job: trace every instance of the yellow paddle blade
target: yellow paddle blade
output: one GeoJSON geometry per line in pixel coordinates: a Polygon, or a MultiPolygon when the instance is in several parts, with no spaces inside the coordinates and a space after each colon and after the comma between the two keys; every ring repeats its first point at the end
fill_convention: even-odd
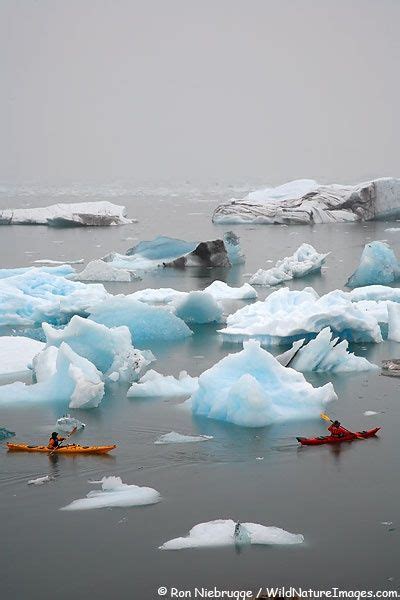
{"type": "Polygon", "coordinates": [[[321,413],[320,416],[323,420],[328,421],[330,422],[331,420],[329,416],[323,413],[321,413]]]}

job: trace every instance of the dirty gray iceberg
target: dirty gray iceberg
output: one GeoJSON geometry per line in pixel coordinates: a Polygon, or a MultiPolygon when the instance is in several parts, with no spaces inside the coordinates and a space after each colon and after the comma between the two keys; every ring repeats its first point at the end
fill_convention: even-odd
{"type": "Polygon", "coordinates": [[[400,179],[392,178],[380,178],[355,185],[342,185],[338,184],[320,185],[316,181],[307,179],[293,181],[274,188],[268,188],[252,192],[242,199],[233,199],[218,206],[215,210],[213,216],[213,222],[220,223],[302,224],[341,222],[366,221],[378,219],[393,219],[400,216],[400,179]]]}

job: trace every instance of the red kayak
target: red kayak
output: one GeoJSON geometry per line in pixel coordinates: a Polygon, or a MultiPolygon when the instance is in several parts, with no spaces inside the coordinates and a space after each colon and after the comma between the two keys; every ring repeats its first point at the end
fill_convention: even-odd
{"type": "Polygon", "coordinates": [[[370,430],[353,433],[346,434],[340,437],[332,436],[333,435],[310,438],[300,437],[296,438],[301,445],[314,445],[331,444],[335,444],[345,442],[351,442],[360,438],[365,439],[375,436],[380,429],[380,427],[378,427],[370,430]]]}

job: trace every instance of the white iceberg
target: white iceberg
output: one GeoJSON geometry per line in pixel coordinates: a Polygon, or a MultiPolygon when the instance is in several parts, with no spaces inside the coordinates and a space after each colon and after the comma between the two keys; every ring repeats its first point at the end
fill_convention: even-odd
{"type": "Polygon", "coordinates": [[[30,372],[30,366],[35,355],[39,353],[44,347],[44,343],[33,339],[21,336],[0,336],[0,376],[4,375],[19,374],[25,374],[30,372]]]}
{"type": "Polygon", "coordinates": [[[244,307],[228,316],[226,328],[219,330],[224,340],[239,343],[246,339],[253,338],[257,339],[266,345],[276,345],[290,343],[301,338],[310,338],[326,327],[330,327],[335,335],[357,342],[382,342],[382,336],[378,321],[373,315],[359,308],[356,302],[352,302],[351,296],[339,290],[331,292],[321,297],[312,289],[308,287],[300,291],[283,288],[271,293],[264,302],[259,301],[244,307]]]}
{"type": "Polygon", "coordinates": [[[216,280],[203,291],[213,296],[214,299],[219,300],[251,300],[257,298],[257,292],[250,284],[246,283],[239,287],[231,287],[222,281],[216,280]]]}
{"type": "Polygon", "coordinates": [[[380,413],[375,411],[369,410],[368,410],[364,412],[364,415],[367,416],[374,416],[380,413]]]}
{"type": "Polygon", "coordinates": [[[49,259],[38,259],[33,261],[34,264],[56,265],[67,265],[78,264],[82,264],[85,262],[83,258],[81,259],[73,259],[61,261],[57,260],[49,259]]]}
{"type": "Polygon", "coordinates": [[[47,272],[41,268],[32,267],[21,274],[0,278],[0,325],[21,325],[28,326],[40,324],[44,321],[59,323],[65,322],[74,314],[88,314],[88,307],[96,306],[97,303],[103,301],[110,296],[101,284],[87,284],[71,281],[64,277],[47,272]]]}
{"type": "Polygon", "coordinates": [[[157,445],[169,444],[180,443],[191,443],[204,442],[213,439],[213,436],[201,435],[194,436],[190,435],[185,435],[172,431],[172,432],[162,435],[154,442],[157,445]]]}
{"type": "MultiPolygon", "coordinates": [[[[290,367],[302,372],[316,371],[325,372],[338,372],[367,371],[379,368],[363,357],[359,357],[348,351],[348,341],[343,339],[340,343],[337,338],[334,338],[330,329],[326,327],[318,334],[316,338],[304,345],[295,353],[290,362],[290,367]]],[[[282,363],[278,356],[277,360],[282,363]]]]}
{"type": "Polygon", "coordinates": [[[353,288],[371,285],[385,285],[395,282],[400,276],[400,265],[393,251],[387,243],[379,241],[375,241],[366,244],[362,253],[359,265],[356,270],[347,281],[347,286],[353,288]]]}
{"type": "Polygon", "coordinates": [[[36,356],[33,363],[37,384],[27,385],[20,382],[0,386],[0,405],[33,403],[38,404],[44,402],[68,402],[70,408],[93,408],[99,406],[104,394],[104,383],[102,379],[102,375],[91,362],[75,353],[67,344],[62,343],[59,349],[53,346],[46,349],[36,356]]]}
{"type": "Polygon", "coordinates": [[[198,378],[189,376],[186,371],[181,371],[177,379],[171,375],[167,376],[160,374],[154,370],[150,370],[143,375],[138,383],[133,383],[127,393],[127,397],[147,397],[162,396],[167,397],[191,395],[198,387],[198,378]]]}
{"type": "Polygon", "coordinates": [[[126,208],[106,201],[99,201],[97,202],[69,203],[61,203],[45,207],[35,208],[4,209],[0,210],[0,224],[31,224],[61,226],[99,226],[120,225],[134,222],[126,217],[126,208]]]}
{"type": "Polygon", "coordinates": [[[183,320],[174,315],[171,311],[163,307],[153,307],[128,296],[113,296],[97,306],[90,314],[89,319],[98,323],[104,324],[108,327],[118,327],[124,325],[128,327],[131,333],[134,343],[140,346],[149,342],[158,340],[173,341],[183,339],[192,335],[192,332],[183,320]]]}
{"type": "Polygon", "coordinates": [[[328,383],[320,388],[315,388],[307,382],[302,374],[292,369],[284,367],[254,339],[244,343],[244,350],[235,354],[230,354],[199,376],[199,388],[191,397],[192,413],[248,427],[261,427],[278,422],[300,419],[317,418],[325,404],[337,398],[332,385],[328,383]]]}
{"type": "Polygon", "coordinates": [[[58,430],[67,433],[71,433],[74,429],[76,430],[85,429],[86,425],[77,419],[68,414],[57,420],[56,427],[58,430]]]}
{"type": "MultiPolygon", "coordinates": [[[[235,534],[236,523],[232,519],[226,520],[219,519],[212,521],[198,524],[191,529],[186,537],[181,537],[170,540],[165,543],[159,548],[163,550],[176,550],[192,548],[214,547],[235,545],[237,541],[235,534]]],[[[250,543],[256,545],[280,545],[299,544],[304,541],[303,535],[290,533],[280,528],[262,525],[254,523],[241,523],[240,526],[245,529],[248,535],[250,543]]]]}
{"type": "Polygon", "coordinates": [[[150,304],[169,304],[176,300],[180,298],[186,298],[187,292],[180,291],[170,288],[148,288],[136,291],[126,297],[132,298],[139,301],[150,304]]]}
{"type": "Polygon", "coordinates": [[[121,282],[128,282],[140,278],[133,272],[125,269],[113,267],[111,264],[100,259],[90,261],[82,271],[73,276],[74,281],[98,281],[121,282]]]}
{"type": "Polygon", "coordinates": [[[47,340],[47,347],[52,346],[58,347],[65,341],[73,351],[90,361],[100,371],[107,377],[112,374],[118,373],[118,380],[129,382],[136,381],[147,366],[154,360],[154,356],[148,351],[140,351],[132,346],[131,334],[127,326],[123,326],[111,328],[88,319],[75,315],[64,329],[56,329],[46,323],[41,324],[47,340]]]}
{"type": "Polygon", "coordinates": [[[316,181],[307,179],[296,180],[274,188],[270,187],[252,192],[241,200],[233,199],[218,206],[215,210],[213,216],[213,221],[219,223],[299,224],[324,223],[366,221],[378,219],[394,219],[400,215],[400,179],[392,178],[380,178],[355,185],[320,185],[316,181]]]}
{"type": "Polygon", "coordinates": [[[158,503],[161,499],[159,492],[152,488],[133,485],[124,484],[120,477],[112,476],[104,477],[98,482],[91,483],[101,483],[101,490],[92,491],[88,493],[86,498],[78,499],[60,509],[65,511],[84,510],[114,507],[128,507],[148,505],[158,503]]]}
{"type": "Polygon", "coordinates": [[[276,266],[266,270],[260,269],[250,278],[250,284],[256,285],[271,286],[287,281],[304,276],[315,271],[320,271],[329,253],[323,254],[318,253],[310,244],[303,243],[294,253],[292,256],[277,261],[276,266]]]}

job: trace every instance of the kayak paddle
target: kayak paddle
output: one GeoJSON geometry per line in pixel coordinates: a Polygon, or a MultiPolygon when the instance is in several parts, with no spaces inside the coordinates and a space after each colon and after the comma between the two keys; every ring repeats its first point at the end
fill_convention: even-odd
{"type": "MultiPolygon", "coordinates": [[[[351,431],[342,426],[342,428],[350,434],[359,439],[364,439],[362,436],[351,431]]],[[[320,415],[322,419],[331,423],[334,423],[334,421],[327,415],[323,413],[320,414],[320,415]]]]}
{"type": "Polygon", "coordinates": [[[62,447],[63,443],[64,442],[68,440],[77,430],[79,428],[75,427],[73,429],[59,445],[51,451],[49,455],[51,455],[61,447],[62,447]]]}

